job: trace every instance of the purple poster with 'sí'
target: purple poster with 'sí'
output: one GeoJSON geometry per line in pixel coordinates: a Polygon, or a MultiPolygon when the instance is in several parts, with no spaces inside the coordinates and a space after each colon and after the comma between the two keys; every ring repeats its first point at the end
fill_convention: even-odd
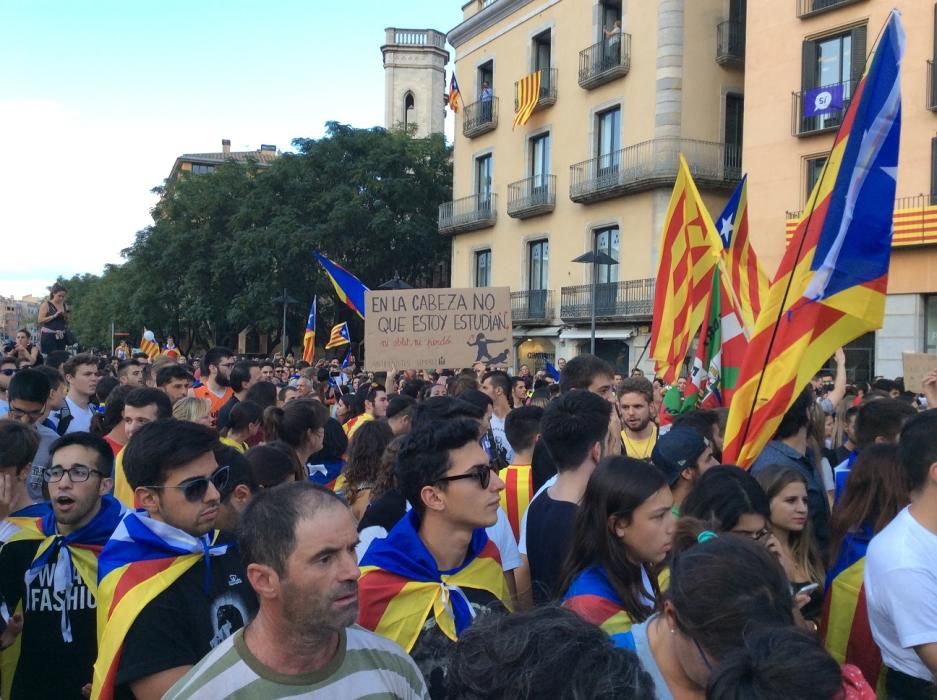
{"type": "Polygon", "coordinates": [[[835,85],[820,87],[805,91],[804,96],[804,117],[812,117],[827,114],[836,111],[842,111],[844,100],[844,84],[840,83],[835,85]]]}

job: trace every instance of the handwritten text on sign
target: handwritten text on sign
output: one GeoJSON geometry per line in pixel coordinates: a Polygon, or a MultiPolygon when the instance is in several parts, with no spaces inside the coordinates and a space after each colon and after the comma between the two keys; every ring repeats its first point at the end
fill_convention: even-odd
{"type": "Polygon", "coordinates": [[[366,293],[365,332],[365,365],[368,370],[379,371],[393,369],[446,367],[453,368],[470,367],[478,361],[493,366],[506,366],[512,362],[512,325],[509,287],[494,288],[442,289],[415,289],[370,291],[366,293]]]}

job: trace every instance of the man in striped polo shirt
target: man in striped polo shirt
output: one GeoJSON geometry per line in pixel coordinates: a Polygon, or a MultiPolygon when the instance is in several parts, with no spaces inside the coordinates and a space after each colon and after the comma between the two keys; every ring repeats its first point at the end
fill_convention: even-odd
{"type": "Polygon", "coordinates": [[[358,539],[355,521],[348,506],[331,491],[309,482],[296,482],[261,491],[246,508],[239,523],[238,543],[249,581],[261,603],[256,619],[213,649],[169,690],[165,698],[173,700],[228,698],[273,700],[277,698],[349,698],[366,696],[421,700],[429,698],[420,670],[400,646],[354,624],[358,611],[358,568],[355,549],[358,539]]]}

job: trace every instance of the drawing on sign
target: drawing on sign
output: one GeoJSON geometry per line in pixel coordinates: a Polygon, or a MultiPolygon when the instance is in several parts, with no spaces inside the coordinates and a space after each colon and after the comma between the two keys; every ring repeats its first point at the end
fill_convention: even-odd
{"type": "Polygon", "coordinates": [[[484,333],[478,333],[473,340],[470,336],[466,344],[468,347],[477,347],[477,354],[474,362],[486,362],[494,364],[504,363],[509,355],[509,349],[505,348],[499,355],[492,356],[488,348],[488,343],[500,344],[506,342],[506,339],[496,340],[491,340],[487,339],[484,333]]]}

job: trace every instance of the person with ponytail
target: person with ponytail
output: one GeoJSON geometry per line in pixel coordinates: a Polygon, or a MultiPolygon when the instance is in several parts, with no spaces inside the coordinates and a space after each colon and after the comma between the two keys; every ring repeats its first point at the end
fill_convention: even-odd
{"type": "Polygon", "coordinates": [[[328,410],[322,403],[314,399],[295,399],[281,408],[273,406],[267,408],[264,414],[265,441],[281,440],[289,445],[293,449],[300,464],[305,466],[309,457],[322,449],[324,443],[325,427],[329,417],[328,410]]]}
{"type": "Polygon", "coordinates": [[[707,700],[852,700],[875,700],[876,695],[855,666],[840,667],[834,658],[821,648],[814,634],[790,627],[767,627],[752,630],[744,636],[743,645],[726,655],[710,678],[706,696],[707,700]]]}
{"type": "Polygon", "coordinates": [[[645,621],[654,613],[660,592],[655,570],[665,559],[670,551],[675,522],[672,511],[673,497],[666,477],[658,468],[647,462],[628,457],[617,456],[608,458],[599,463],[589,481],[575,520],[572,543],[564,568],[560,588],[564,606],[606,631],[617,646],[630,647],[627,633],[633,624],[645,621]]]}

